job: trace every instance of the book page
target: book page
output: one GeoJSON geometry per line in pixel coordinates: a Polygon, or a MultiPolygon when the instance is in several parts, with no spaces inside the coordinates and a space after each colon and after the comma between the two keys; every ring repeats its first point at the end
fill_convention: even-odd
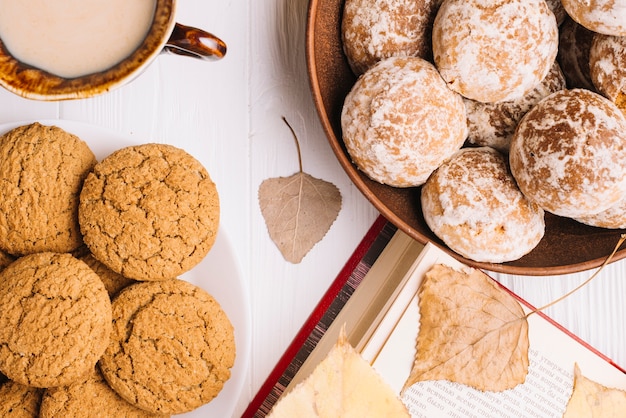
{"type": "MultiPolygon", "coordinates": [[[[526,382],[510,390],[499,392],[482,392],[460,384],[444,381],[431,381],[419,382],[407,389],[401,396],[413,417],[449,416],[454,417],[561,417],[572,392],[574,366],[577,362],[584,376],[606,386],[626,390],[626,374],[544,317],[534,313],[528,319],[530,344],[529,357],[530,365],[526,382]]],[[[390,312],[397,310],[402,312],[400,319],[391,327],[380,327],[370,341],[364,352],[379,374],[399,393],[411,371],[416,351],[415,344],[419,327],[419,310],[416,290],[423,274],[413,278],[409,305],[391,308],[390,312]]],[[[429,243],[422,253],[419,271],[425,272],[436,263],[444,263],[456,268],[459,263],[429,243]]],[[[398,302],[408,298],[397,297],[398,302]]]]}

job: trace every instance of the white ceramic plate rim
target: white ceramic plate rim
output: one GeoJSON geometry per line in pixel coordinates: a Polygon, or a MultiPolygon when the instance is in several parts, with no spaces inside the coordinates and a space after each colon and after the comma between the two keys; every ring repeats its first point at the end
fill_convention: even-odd
{"type": "MultiPolygon", "coordinates": [[[[216,242],[207,255],[198,265],[180,277],[202,288],[208,292],[219,302],[234,326],[237,351],[235,364],[231,371],[231,377],[217,397],[210,402],[195,410],[178,416],[189,418],[195,418],[211,416],[220,417],[232,417],[243,388],[249,366],[251,347],[251,316],[248,290],[244,282],[238,259],[227,232],[222,224],[219,229],[216,242]]],[[[99,161],[119,148],[155,141],[123,134],[101,127],[85,123],[60,119],[44,119],[36,121],[44,125],[55,125],[77,136],[86,142],[99,161]]],[[[14,128],[34,122],[34,120],[0,124],[0,135],[14,128]]],[[[201,158],[195,157],[202,162],[201,158]]]]}

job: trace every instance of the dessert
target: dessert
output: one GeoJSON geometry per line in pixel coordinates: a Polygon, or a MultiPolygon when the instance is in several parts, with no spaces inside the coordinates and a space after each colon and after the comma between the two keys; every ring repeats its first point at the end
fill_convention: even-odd
{"type": "Polygon", "coordinates": [[[125,400],[146,411],[164,414],[177,414],[190,411],[212,400],[222,389],[224,384],[230,377],[230,370],[234,364],[236,351],[233,327],[219,303],[203,289],[179,279],[136,283],[122,290],[112,303],[113,317],[113,328],[109,345],[99,362],[101,371],[109,385],[125,400]]]}
{"type": "Polygon", "coordinates": [[[596,0],[592,1],[584,0],[561,0],[563,6],[569,15],[576,21],[591,31],[604,34],[618,36],[626,36],[626,0],[596,0]]]}
{"type": "Polygon", "coordinates": [[[467,98],[483,102],[496,102],[516,99],[523,96],[541,82],[550,69],[557,54],[559,33],[556,19],[544,0],[511,0],[496,2],[485,0],[447,0],[442,3],[436,16],[433,27],[433,52],[435,65],[450,88],[467,98]]]}
{"type": "Polygon", "coordinates": [[[557,62],[555,62],[547,76],[543,79],[541,83],[521,98],[515,100],[493,103],[484,103],[464,98],[468,120],[469,133],[468,138],[469,143],[481,146],[489,146],[503,153],[508,153],[511,139],[520,119],[539,101],[550,94],[566,87],[564,76],[557,62]]]}
{"type": "Polygon", "coordinates": [[[596,214],[609,208],[626,196],[626,144],[623,136],[626,131],[626,118],[614,104],[599,94],[584,89],[560,90],[545,98],[526,114],[520,123],[511,143],[510,154],[511,171],[523,193],[545,210],[564,217],[578,218],[596,214]]]}
{"type": "Polygon", "coordinates": [[[591,79],[598,92],[616,104],[626,116],[626,36],[616,36],[596,34],[593,38],[589,53],[589,62],[591,79]]]}
{"type": "Polygon", "coordinates": [[[0,166],[0,235],[0,249],[12,255],[23,255],[46,251],[59,252],[71,252],[83,244],[77,217],[79,196],[83,181],[96,163],[96,158],[86,143],[76,136],[54,126],[45,126],[38,123],[33,123],[15,128],[0,137],[0,157],[4,163],[0,166]]]}
{"type": "Polygon", "coordinates": [[[467,123],[465,107],[461,97],[448,88],[433,65],[422,58],[412,57],[393,57],[381,61],[361,76],[345,99],[341,119],[344,143],[351,158],[358,168],[375,181],[395,187],[409,187],[422,185],[436,168],[463,145],[467,134],[467,123]]]}
{"type": "Polygon", "coordinates": [[[24,385],[43,388],[66,385],[80,379],[92,369],[108,345],[111,332],[111,301],[99,277],[83,262],[68,254],[61,254],[48,252],[23,256],[0,272],[0,367],[0,371],[13,381],[24,385]]]}
{"type": "Polygon", "coordinates": [[[66,386],[49,388],[44,391],[38,416],[40,418],[70,417],[75,418],[117,417],[132,418],[165,418],[169,415],[151,413],[140,409],[123,399],[107,384],[97,366],[86,378],[66,386]]]}
{"type": "Polygon", "coordinates": [[[0,416],[11,418],[35,418],[39,417],[40,405],[43,393],[43,389],[23,385],[12,381],[9,381],[3,384],[0,383],[0,416]]]}
{"type": "Polygon", "coordinates": [[[462,149],[435,171],[422,188],[421,193],[422,212],[428,226],[449,248],[467,258],[481,262],[501,263],[518,259],[533,249],[543,237],[545,229],[544,218],[544,211],[525,197],[518,188],[508,168],[506,158],[500,153],[488,147],[462,149]]]}
{"type": "Polygon", "coordinates": [[[343,7],[341,26],[343,49],[352,70],[356,75],[360,75],[380,60],[394,56],[417,56],[428,59],[432,56],[431,45],[431,33],[433,20],[441,0],[418,0],[414,1],[392,0],[346,0],[343,7]]]}
{"type": "Polygon", "coordinates": [[[165,144],[142,144],[117,150],[97,164],[87,177],[81,190],[78,217],[84,241],[95,258],[115,272],[136,280],[160,280],[173,278],[189,270],[203,259],[215,242],[219,225],[219,199],[216,187],[203,165],[184,150],[165,144]]]}

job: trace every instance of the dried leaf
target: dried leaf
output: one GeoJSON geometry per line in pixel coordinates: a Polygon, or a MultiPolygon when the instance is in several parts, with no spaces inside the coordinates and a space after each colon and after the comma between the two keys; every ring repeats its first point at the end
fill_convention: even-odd
{"type": "Polygon", "coordinates": [[[318,242],[325,236],[341,209],[342,199],[339,189],[333,184],[311,176],[303,171],[302,158],[298,139],[293,129],[283,116],[283,120],[290,130],[296,144],[299,166],[299,171],[289,177],[281,177],[268,179],[261,183],[258,194],[261,211],[266,223],[270,237],[277,246],[286,260],[293,263],[299,263],[313,247],[318,242]]]}
{"type": "Polygon", "coordinates": [[[573,418],[604,417],[602,418],[622,417],[626,416],[626,392],[622,390],[609,388],[591,380],[583,376],[577,364],[576,363],[574,374],[574,388],[564,414],[562,418],[573,418]]]}
{"type": "Polygon", "coordinates": [[[331,183],[315,178],[305,172],[299,172],[289,177],[270,178],[262,182],[259,189],[259,200],[262,214],[265,220],[270,237],[278,247],[286,260],[293,263],[299,263],[313,247],[318,242],[324,237],[337,217],[341,207],[342,199],[339,189],[331,183]]]}
{"type": "Polygon", "coordinates": [[[272,410],[268,418],[291,417],[305,418],[310,417],[325,418],[396,417],[410,417],[406,408],[391,388],[347,341],[344,330],[336,344],[307,378],[279,400],[272,410]]]}
{"type": "Polygon", "coordinates": [[[473,268],[469,273],[457,271],[447,266],[435,265],[425,276],[419,293],[420,325],[417,341],[417,353],[413,368],[404,388],[419,381],[432,380],[447,380],[467,385],[479,390],[500,391],[512,388],[525,381],[529,366],[528,351],[529,347],[528,324],[522,307],[511,295],[499,287],[483,273],[473,268]]]}

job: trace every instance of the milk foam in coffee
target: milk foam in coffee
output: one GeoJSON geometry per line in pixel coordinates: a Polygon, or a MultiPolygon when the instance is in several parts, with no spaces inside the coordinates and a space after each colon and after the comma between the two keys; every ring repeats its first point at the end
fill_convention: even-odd
{"type": "Polygon", "coordinates": [[[19,61],[65,78],[72,78],[105,70],[120,62],[127,57],[141,44],[151,25],[154,13],[156,0],[0,0],[0,36],[7,50],[19,61]]]}

